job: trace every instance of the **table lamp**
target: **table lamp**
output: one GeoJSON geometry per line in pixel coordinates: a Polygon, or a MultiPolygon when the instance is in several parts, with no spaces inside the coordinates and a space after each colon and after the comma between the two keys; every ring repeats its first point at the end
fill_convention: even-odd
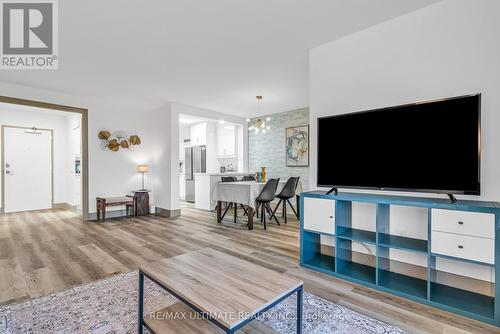
{"type": "Polygon", "coordinates": [[[148,172],[149,168],[148,169],[148,165],[138,165],[137,167],[137,171],[142,174],[142,189],[140,190],[146,190],[144,186],[144,174],[148,172]]]}

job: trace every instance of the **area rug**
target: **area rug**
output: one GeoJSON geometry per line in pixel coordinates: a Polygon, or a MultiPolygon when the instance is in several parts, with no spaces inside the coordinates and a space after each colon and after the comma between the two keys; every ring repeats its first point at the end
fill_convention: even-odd
{"type": "MultiPolygon", "coordinates": [[[[137,292],[138,272],[125,273],[88,284],[75,287],[52,295],[0,307],[0,334],[30,333],[37,334],[70,334],[81,333],[106,334],[137,333],[137,292]]],[[[304,293],[304,333],[367,334],[398,334],[407,332],[328,301],[308,293],[304,293]]],[[[275,307],[257,320],[281,333],[295,333],[296,296],[292,296],[275,307]]],[[[145,312],[151,312],[176,303],[176,299],[146,279],[145,284],[145,312]]]]}

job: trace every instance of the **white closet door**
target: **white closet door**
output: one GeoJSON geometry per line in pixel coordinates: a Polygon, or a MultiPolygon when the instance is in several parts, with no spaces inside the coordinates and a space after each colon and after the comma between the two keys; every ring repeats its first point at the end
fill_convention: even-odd
{"type": "Polygon", "coordinates": [[[4,149],[5,197],[4,201],[5,205],[5,213],[13,212],[48,209],[52,207],[52,136],[50,131],[44,131],[38,130],[34,133],[21,128],[16,128],[4,127],[4,149]]]}

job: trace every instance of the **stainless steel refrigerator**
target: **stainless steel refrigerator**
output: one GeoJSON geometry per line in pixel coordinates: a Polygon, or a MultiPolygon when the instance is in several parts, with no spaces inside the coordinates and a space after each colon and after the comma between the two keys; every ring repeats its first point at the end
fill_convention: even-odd
{"type": "Polygon", "coordinates": [[[186,184],[185,191],[185,200],[189,202],[195,202],[195,186],[194,173],[206,173],[206,146],[194,146],[192,147],[185,148],[185,180],[186,184]]]}

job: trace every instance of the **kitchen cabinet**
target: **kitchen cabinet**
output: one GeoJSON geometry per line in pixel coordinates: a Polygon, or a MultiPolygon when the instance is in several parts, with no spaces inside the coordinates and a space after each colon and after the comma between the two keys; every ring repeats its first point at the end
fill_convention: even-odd
{"type": "Polygon", "coordinates": [[[207,123],[203,122],[204,123],[200,123],[192,125],[190,129],[190,134],[191,146],[199,146],[206,145],[207,141],[207,123]]]}
{"type": "Polygon", "coordinates": [[[233,125],[221,124],[217,124],[217,130],[216,134],[217,142],[217,157],[231,157],[236,156],[236,127],[233,125]]]}

